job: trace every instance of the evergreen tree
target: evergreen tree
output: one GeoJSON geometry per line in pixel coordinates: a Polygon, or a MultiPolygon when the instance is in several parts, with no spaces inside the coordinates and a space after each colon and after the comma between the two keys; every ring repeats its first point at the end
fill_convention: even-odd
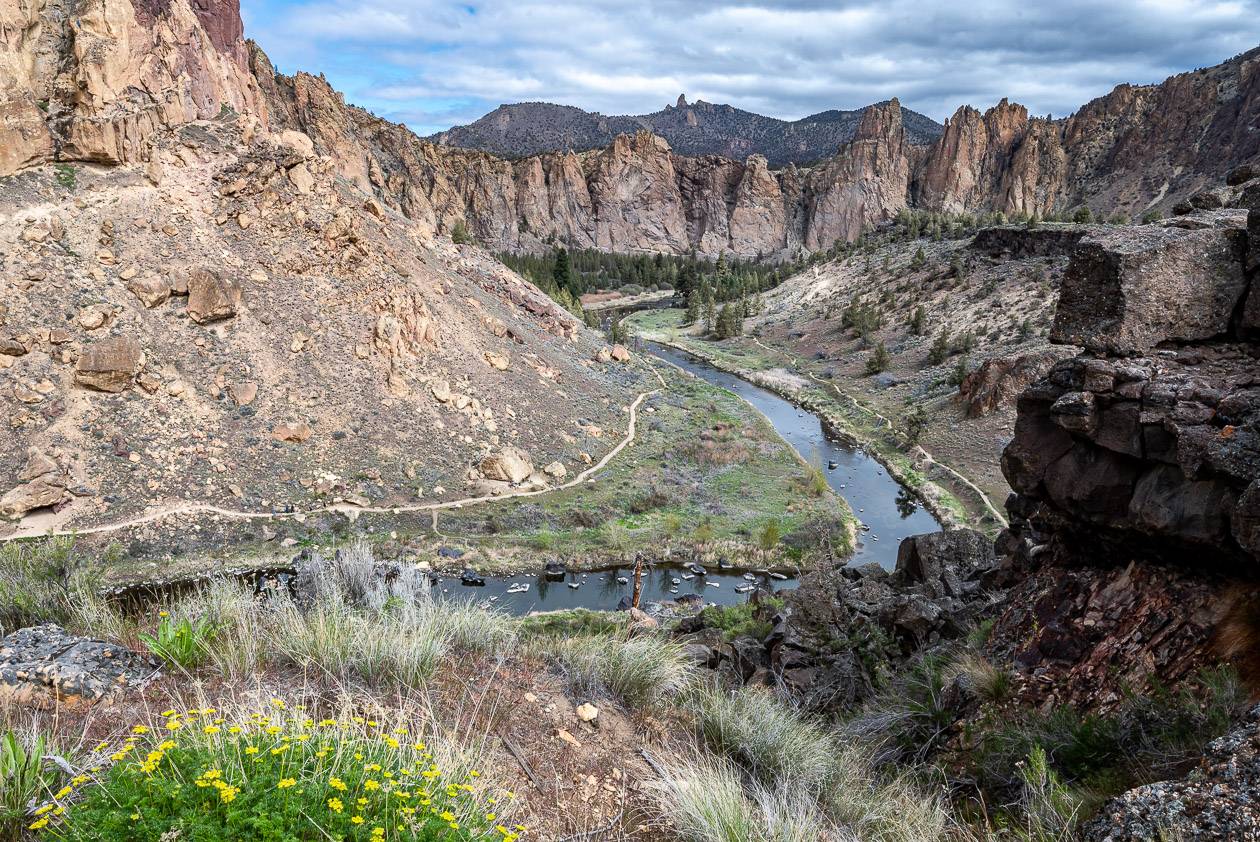
{"type": "Polygon", "coordinates": [[[569,253],[566,248],[561,247],[556,254],[555,263],[552,275],[552,279],[558,289],[572,292],[573,284],[573,277],[569,253]]]}
{"type": "Polygon", "coordinates": [[[698,291],[693,290],[687,297],[687,306],[683,321],[683,324],[687,326],[696,324],[702,318],[702,309],[701,296],[698,291]]]}
{"type": "Polygon", "coordinates": [[[915,310],[911,319],[909,328],[912,335],[919,336],[923,336],[926,332],[926,312],[924,306],[920,305],[915,310]]]}
{"type": "Polygon", "coordinates": [[[740,335],[742,331],[742,320],[740,306],[738,302],[723,304],[717,319],[715,335],[719,339],[727,339],[740,335]]]}
{"type": "Polygon", "coordinates": [[[889,366],[891,362],[890,355],[884,342],[879,342],[871,356],[867,361],[865,368],[865,374],[869,376],[885,371],[889,366]]]}

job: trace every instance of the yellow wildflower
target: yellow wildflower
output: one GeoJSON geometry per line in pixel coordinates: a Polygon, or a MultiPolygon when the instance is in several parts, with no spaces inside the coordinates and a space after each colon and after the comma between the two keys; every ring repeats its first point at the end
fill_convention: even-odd
{"type": "Polygon", "coordinates": [[[285,789],[290,788],[296,785],[296,779],[292,778],[283,778],[278,782],[277,787],[280,789],[285,789]]]}
{"type": "Polygon", "coordinates": [[[364,823],[364,818],[360,815],[356,815],[351,818],[351,823],[358,825],[364,823]]]}
{"type": "Polygon", "coordinates": [[[328,803],[329,809],[336,813],[341,813],[343,810],[343,802],[338,798],[329,798],[328,803]]]}

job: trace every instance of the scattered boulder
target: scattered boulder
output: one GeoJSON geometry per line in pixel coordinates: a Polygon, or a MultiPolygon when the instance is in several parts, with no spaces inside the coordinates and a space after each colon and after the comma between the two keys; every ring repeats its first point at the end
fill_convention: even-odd
{"type": "Polygon", "coordinates": [[[484,354],[485,361],[493,368],[500,371],[508,370],[510,364],[510,359],[508,355],[496,352],[489,351],[484,354]]]}
{"type": "Polygon", "coordinates": [[[619,344],[616,344],[611,347],[610,356],[613,361],[624,363],[629,361],[631,357],[630,352],[623,346],[619,344]]]}
{"type": "Polygon", "coordinates": [[[283,423],[273,428],[272,435],[275,440],[295,443],[305,443],[313,434],[313,429],[305,422],[298,422],[294,423],[283,423]]]}
{"type": "Polygon", "coordinates": [[[0,640],[0,698],[7,702],[43,708],[66,705],[89,705],[109,698],[125,690],[140,687],[157,672],[157,662],[120,645],[91,638],[71,635],[59,626],[47,624],[18,630],[0,640]]]}
{"type": "Polygon", "coordinates": [[[94,390],[111,393],[118,393],[126,390],[144,363],[143,353],[137,341],[131,337],[120,336],[107,338],[91,344],[81,353],[76,367],[75,380],[78,384],[94,390]]]}
{"type": "Polygon", "coordinates": [[[0,516],[18,518],[35,509],[58,505],[70,498],[67,472],[52,458],[35,448],[28,450],[27,462],[17,477],[19,484],[0,498],[0,516]]]}
{"type": "Polygon", "coordinates": [[[242,383],[234,383],[229,386],[228,391],[234,403],[238,406],[246,406],[252,403],[256,398],[258,391],[258,387],[256,383],[252,382],[244,382],[242,383]]]}
{"type": "Polygon", "coordinates": [[[597,351],[595,357],[596,362],[603,363],[608,363],[612,361],[612,349],[608,346],[604,346],[597,351]]]}
{"type": "Polygon", "coordinates": [[[583,722],[589,723],[595,721],[599,714],[599,708],[588,702],[577,706],[575,711],[578,718],[583,722]]]}
{"type": "Polygon", "coordinates": [[[172,292],[170,283],[153,273],[146,273],[127,280],[127,288],[147,308],[154,308],[166,302],[170,297],[172,292]]]}
{"type": "Polygon", "coordinates": [[[567,473],[567,469],[563,463],[557,460],[549,464],[543,468],[543,472],[547,475],[555,479],[561,479],[565,477],[567,473]]]}
{"type": "Polygon", "coordinates": [[[488,479],[512,483],[519,483],[529,478],[534,471],[531,459],[525,452],[515,446],[507,446],[497,453],[485,457],[480,464],[480,470],[484,477],[488,479]]]}
{"type": "Polygon", "coordinates": [[[242,295],[241,287],[233,280],[222,277],[218,273],[202,268],[196,268],[189,273],[188,280],[189,298],[186,309],[189,316],[194,321],[201,324],[233,317],[238,312],[242,295]]]}

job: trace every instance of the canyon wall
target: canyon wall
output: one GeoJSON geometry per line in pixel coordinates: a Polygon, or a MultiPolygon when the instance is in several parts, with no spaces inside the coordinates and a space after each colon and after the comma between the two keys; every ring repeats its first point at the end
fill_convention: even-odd
{"type": "Polygon", "coordinates": [[[510,161],[489,154],[433,144],[351,105],[320,76],[280,76],[260,49],[243,39],[237,0],[21,0],[0,12],[0,176],[48,160],[118,163],[147,160],[146,141],[154,128],[214,117],[225,108],[253,115],[264,129],[304,131],[347,179],[436,233],[449,233],[461,220],[481,243],[498,250],[538,250],[551,241],[609,250],[777,256],[827,248],[892,218],[905,206],[938,211],[1040,214],[1087,205],[1095,212],[1137,214],[1150,207],[1165,209],[1260,155],[1259,48],[1215,67],[1178,75],[1157,86],[1122,85],[1065,120],[1030,117],[1024,107],[1004,101],[985,112],[960,107],[931,146],[911,145],[897,99],[865,110],[852,141],[815,166],[772,170],[760,155],[740,161],[715,156],[683,157],[648,132],[620,136],[602,150],[545,153],[510,161]]]}

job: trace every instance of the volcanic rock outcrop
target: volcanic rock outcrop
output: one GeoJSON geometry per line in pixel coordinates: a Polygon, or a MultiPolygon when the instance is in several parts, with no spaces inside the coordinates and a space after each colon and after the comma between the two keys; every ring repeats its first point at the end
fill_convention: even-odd
{"type": "Polygon", "coordinates": [[[1160,225],[1095,231],[1080,242],[1066,274],[1051,340],[1079,344],[1089,351],[1058,363],[1019,397],[1015,436],[1003,455],[1003,471],[1016,493],[1008,503],[1012,529],[999,541],[1015,589],[994,638],[1017,642],[1009,654],[1024,668],[1044,677],[1043,687],[1063,698],[1095,702],[1117,697],[1122,688],[1180,679],[1217,657],[1231,657],[1218,640],[1223,617],[1240,601],[1253,600],[1260,548],[1260,352],[1246,308],[1258,282],[1248,264],[1249,227],[1256,222],[1260,182],[1247,182],[1224,195],[1237,210],[1193,212],[1160,225]]]}
{"type": "MultiPolygon", "coordinates": [[[[888,220],[906,206],[936,211],[1040,214],[1084,205],[1105,214],[1170,208],[1240,164],[1260,162],[1258,51],[1150,86],[1121,85],[1065,120],[1030,117],[1024,107],[1005,101],[983,113],[964,105],[929,145],[920,123],[894,99],[862,110],[849,140],[817,163],[771,170],[761,154],[738,160],[711,155],[683,156],[645,129],[624,133],[603,148],[574,153],[568,146],[511,161],[485,153],[434,144],[347,103],[321,76],[280,76],[258,47],[244,41],[236,0],[134,4],[129,0],[95,0],[69,9],[63,0],[37,0],[2,13],[0,33],[0,176],[48,159],[113,163],[149,160],[148,140],[155,130],[231,112],[250,113],[261,130],[290,131],[313,141],[311,150],[332,158],[340,175],[428,230],[444,234],[462,222],[483,244],[499,250],[540,250],[551,240],[605,250],[774,256],[823,249],[888,220]]],[[[307,173],[296,167],[291,175],[300,190],[307,173]]],[[[671,117],[695,108],[681,103],[671,117]]]]}

